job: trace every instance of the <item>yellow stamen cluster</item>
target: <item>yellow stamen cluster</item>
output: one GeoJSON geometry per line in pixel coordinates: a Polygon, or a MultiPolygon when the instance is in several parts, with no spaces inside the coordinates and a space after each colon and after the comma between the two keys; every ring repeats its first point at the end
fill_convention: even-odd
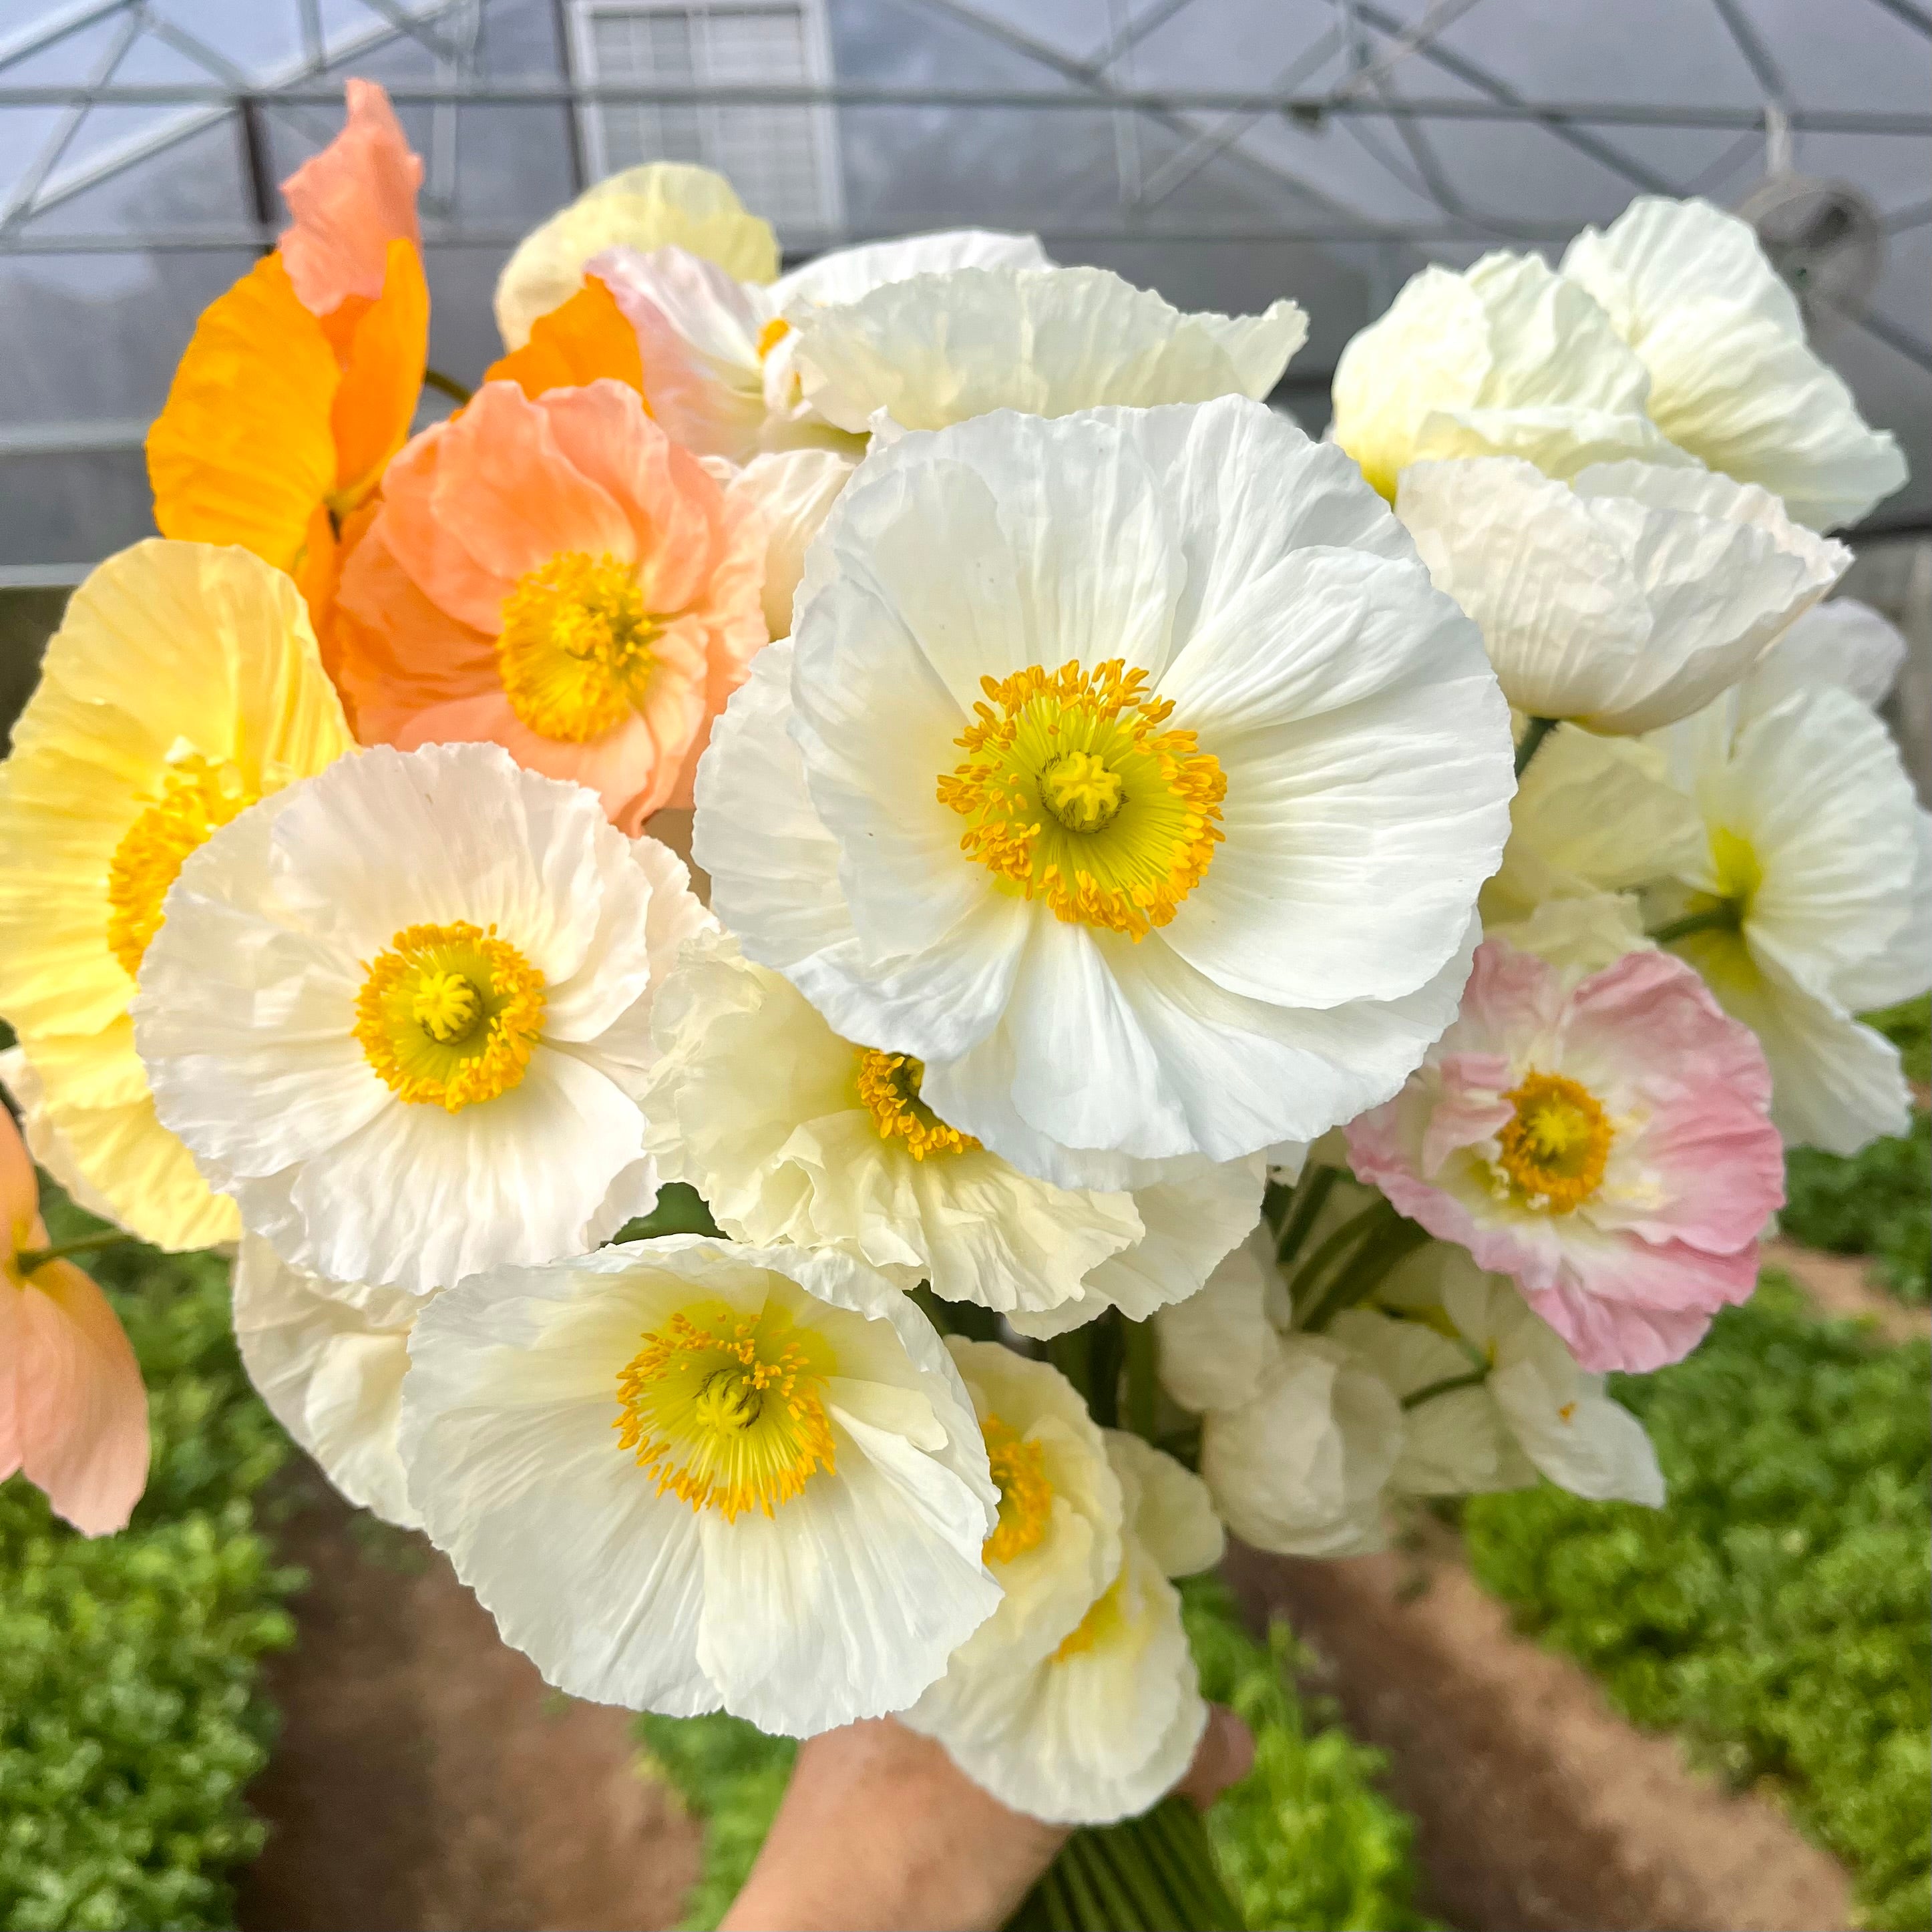
{"type": "Polygon", "coordinates": [[[1123,1577],[1117,1576],[1113,1584],[1091,1604],[1079,1624],[1062,1640],[1054,1653],[1054,1660],[1060,1663],[1087,1651],[1115,1634],[1124,1619],[1120,1600],[1123,1577]]]}
{"type": "Polygon", "coordinates": [[[118,842],[109,866],[107,945],[130,978],[136,975],[152,937],[162,922],[162,903],[187,858],[217,830],[258,800],[259,794],[248,785],[240,770],[230,761],[212,761],[196,754],[179,761],[169,773],[161,796],[136,818],[118,842]]]}
{"type": "Polygon", "coordinates": [[[365,965],[365,980],[358,996],[354,1034],[374,1071],[405,1102],[439,1104],[452,1113],[511,1090],[520,1084],[541,1034],[546,1000],[544,976],[511,944],[466,921],[446,925],[415,925],[396,933],[388,950],[365,965]]]}
{"type": "Polygon", "coordinates": [[[764,323],[756,342],[756,353],[761,364],[781,341],[792,332],[791,325],[783,317],[776,317],[764,323]]]}
{"type": "Polygon", "coordinates": [[[767,1516],[800,1494],[814,1472],[834,1470],[834,1443],[820,1391],[834,1366],[830,1348],[821,1336],[796,1328],[783,1310],[770,1303],[758,1316],[744,1316],[720,1300],[676,1312],[662,1330],[644,1335],[644,1346],[618,1377],[620,1443],[655,1478],[659,1494],[672,1493],[696,1510],[716,1508],[729,1520],[755,1508],[767,1516]]]}
{"type": "Polygon", "coordinates": [[[997,1526],[982,1546],[982,1557],[988,1564],[1010,1562],[1037,1546],[1044,1538],[1049,1523],[1054,1492],[1045,1471],[1045,1451],[1042,1444],[1022,1436],[996,1415],[988,1414],[982,1426],[991,1474],[1000,1493],[997,1526]]]}
{"type": "Polygon", "coordinates": [[[882,1139],[903,1138],[914,1160],[922,1161],[930,1156],[961,1153],[977,1148],[981,1143],[941,1121],[920,1097],[923,1064],[913,1057],[862,1048],[857,1049],[856,1090],[860,1101],[873,1118],[882,1139]]]}
{"type": "Polygon", "coordinates": [[[1142,937],[1168,921],[1207,871],[1219,842],[1226,778],[1216,759],[1198,749],[1193,732],[1166,728],[1173,706],[1148,691],[1145,673],[1115,658],[1086,670],[1072,660],[1053,673],[1034,665],[998,682],[986,677],[975,722],[956,741],[969,759],[938,782],[938,797],[969,821],[960,848],[1029,898],[1042,896],[1058,917],[1142,937]]]}
{"type": "Polygon", "coordinates": [[[561,552],[519,579],[502,604],[496,652],[502,687],[518,717],[533,731],[550,740],[582,743],[605,735],[643,705],[653,663],[651,645],[658,627],[647,611],[634,567],[608,551],[595,559],[584,551],[561,552]]]}
{"type": "Polygon", "coordinates": [[[1586,1088],[1564,1076],[1533,1072],[1503,1096],[1515,1107],[1514,1116],[1502,1130],[1500,1164],[1514,1192],[1531,1206],[1560,1214],[1571,1212],[1591,1196],[1603,1180],[1614,1131],[1602,1106],[1586,1088]]]}

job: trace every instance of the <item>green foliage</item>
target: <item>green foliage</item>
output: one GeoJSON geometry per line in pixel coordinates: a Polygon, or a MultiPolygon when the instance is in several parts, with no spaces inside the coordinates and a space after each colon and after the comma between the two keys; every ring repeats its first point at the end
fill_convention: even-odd
{"type": "Polygon", "coordinates": [[[1907,1077],[1922,1088],[1932,1084],[1932,993],[1897,1006],[1863,1016],[1866,1022],[1885,1034],[1900,1050],[1907,1077]]]}
{"type": "Polygon", "coordinates": [[[1916,1114],[1908,1136],[1878,1139],[1854,1157],[1840,1158],[1813,1149],[1793,1150],[1787,1160],[1787,1204],[1780,1218],[1782,1228],[1792,1238],[1814,1247],[1840,1253],[1870,1255],[1875,1276],[1900,1298],[1922,1304],[1932,1299],[1932,1115],[1916,1114]]]}
{"type": "Polygon", "coordinates": [[[1657,1445],[1671,1495],[1663,1511],[1588,1502],[1552,1488],[1472,1499],[1462,1515],[1471,1563],[1482,1582],[1515,1606],[1522,1621],[1602,1675],[1616,1702],[1640,1724],[1678,1730],[1698,1760],[1739,1784],[1769,1778],[1804,1826],[1854,1872],[1865,1923],[1879,1932],[1912,1932],[1932,1922],[1932,1348],[1923,1342],[1883,1348],[1855,1324],[1811,1321],[1790,1285],[1769,1276],[1754,1303],[1720,1315],[1707,1342],[1688,1360],[1649,1377],[1616,1379],[1615,1393],[1643,1418],[1657,1445]]]}
{"type": "MultiPolygon", "coordinates": [[[[1300,1658],[1282,1625],[1263,1646],[1241,1628],[1224,1586],[1206,1578],[1184,1586],[1187,1627],[1207,1696],[1237,1708],[1257,1734],[1256,1768],[1209,1814],[1210,1833],[1224,1874],[1250,1926],[1319,1932],[1372,1925],[1381,1932],[1422,1932],[1427,1923],[1412,1910],[1412,1821],[1374,1789],[1382,1757],[1349,1738],[1324,1707],[1305,1702],[1292,1685],[1300,1658]]],[[[702,1875],[686,1905],[688,1927],[715,1928],[747,1875],[782,1794],[796,1748],[790,1741],[768,1738],[742,1720],[722,1714],[687,1720],[641,1716],[637,1727],[654,1770],[674,1787],[705,1828],[702,1875]]]]}
{"type": "Polygon", "coordinates": [[[1275,1622],[1264,1646],[1240,1625],[1224,1585],[1205,1577],[1183,1585],[1186,1620],[1205,1695],[1236,1709],[1256,1736],[1256,1762],[1249,1777],[1227,1792],[1208,1814],[1209,1832],[1225,1878],[1251,1928],[1297,1928],[1297,1932],[1343,1932],[1343,1928],[1375,1927],[1380,1932],[1420,1932],[1430,1923],[1414,1910],[1413,1821],[1376,1788],[1385,1761],[1381,1752],[1356,1742],[1336,1720],[1328,1702],[1297,1690],[1294,1679],[1306,1661],[1283,1623],[1275,1622]]]}
{"type": "MultiPolygon", "coordinates": [[[[212,1256],[168,1256],[130,1247],[89,1261],[127,1326],[149,1388],[154,1460],[148,1490],[126,1533],[89,1541],[52,1518],[40,1494],[19,1478],[0,1486],[0,1928],[7,1932],[120,1928],[217,1928],[232,1923],[229,1875],[259,1851],[263,1830],[242,1802],[244,1789],[265,1761],[272,1720],[255,1693],[260,1655],[292,1642],[292,1627],[280,1602],[297,1576],[277,1567],[256,1526],[252,1497],[284,1456],[285,1441],[250,1390],[231,1342],[226,1264],[212,1256]]],[[[46,1216],[53,1240],[71,1239],[98,1226],[49,1191],[46,1216]]]]}

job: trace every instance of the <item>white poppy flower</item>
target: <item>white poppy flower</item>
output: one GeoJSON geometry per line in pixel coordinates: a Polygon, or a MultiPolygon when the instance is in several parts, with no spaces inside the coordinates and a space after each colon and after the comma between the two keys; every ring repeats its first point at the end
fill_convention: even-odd
{"type": "Polygon", "coordinates": [[[965,1773],[1010,1808],[1056,1823],[1099,1825],[1138,1814],[1150,1807],[1184,1772],[1206,1725],[1207,1712],[1181,1622],[1178,1595],[1167,1578],[1210,1568],[1221,1556],[1224,1537],[1202,1483],[1172,1460],[1130,1434],[1106,1431],[1105,1450],[1118,1492],[1118,1563],[1108,1580],[1070,1624],[1064,1624],[1066,1598],[1090,1576],[1092,1540],[1078,1533],[1076,1516],[1056,1515],[1034,1551],[1043,1576],[1028,1592],[1033,1614],[986,1625],[902,1721],[938,1738],[965,1773]],[[1064,1624],[1056,1640],[1044,1633],[1064,1624]]]}
{"type": "Polygon", "coordinates": [[[816,446],[855,455],[863,448],[844,426],[835,426],[806,394],[798,353],[802,332],[826,305],[850,304],[883,286],[970,267],[1042,268],[1046,260],[1036,237],[965,229],[832,251],[766,285],[743,279],[684,248],[614,248],[590,263],[640,336],[650,410],[675,441],[700,454],[746,463],[759,452],[816,446]]]}
{"type": "Polygon", "coordinates": [[[644,251],[674,245],[751,284],[770,283],[779,271],[779,250],[771,225],[746,211],[728,179],[710,169],[661,160],[627,169],[598,182],[524,238],[500,273],[494,296],[495,315],[506,350],[524,347],[536,321],[560,306],[581,286],[586,264],[614,245],[644,251]]]}
{"type": "Polygon", "coordinates": [[[1648,414],[1665,435],[1708,466],[1780,496],[1792,517],[1819,530],[1855,522],[1906,481],[1906,465],[1892,436],[1864,424],[1848,387],[1808,347],[1800,308],[1744,222],[1702,200],[1646,196],[1639,197],[1604,231],[1587,227],[1570,244],[1562,262],[1562,276],[1593,296],[1649,374],[1648,414]]]}
{"type": "Polygon", "coordinates": [[[1561,484],[1519,460],[1493,458],[1413,464],[1402,474],[1396,508],[1437,585],[1478,623],[1505,694],[1516,709],[1533,717],[1575,719],[1600,734],[1637,734],[1688,716],[1740,680],[1779,634],[1826,590],[1851,561],[1846,548],[1789,521],[1774,496],[1715,474],[1633,462],[1594,466],[1561,484]]]}
{"type": "Polygon", "coordinates": [[[608,824],[595,792],[520,770],[499,747],[479,743],[368,751],[249,808],[184,864],[140,977],[134,1032],[162,1120],[188,1144],[209,1184],[235,1196],[244,1222],[292,1264],[333,1280],[386,1283],[424,1294],[499,1261],[538,1262],[593,1247],[656,1198],[638,1098],[649,1071],[648,1000],[683,939],[707,922],[680,863],[652,840],[629,841],[608,824]]]}
{"type": "Polygon", "coordinates": [[[755,506],[766,532],[763,598],[768,632],[773,639],[790,634],[794,596],[803,573],[805,553],[855,466],[850,458],[832,450],[802,448],[761,453],[733,473],[726,484],[726,497],[748,499],[755,506]]]}
{"type": "Polygon", "coordinates": [[[1551,477],[1567,478],[1592,465],[1630,458],[1656,463],[1690,463],[1646,416],[1648,382],[1644,368],[1587,293],[1552,273],[1538,257],[1497,251],[1460,273],[1432,265],[1408,280],[1386,313],[1352,338],[1337,362],[1330,436],[1358,462],[1370,484],[1393,501],[1401,472],[1417,460],[1491,455],[1521,457],[1551,477]]]}
{"type": "Polygon", "coordinates": [[[874,452],[843,493],[810,554],[793,639],[762,652],[717,728],[698,775],[694,852],[712,880],[713,906],[752,958],[784,973],[843,1036],[917,1057],[927,1105],[1022,1169],[1064,1186],[1120,1190],[1186,1156],[1224,1162],[1317,1136],[1392,1092],[1453,1015],[1474,944],[1475,891],[1498,860],[1513,785],[1506,708],[1472,624],[1428,582],[1406,536],[1342,457],[1245,398],[1198,406],[1090,412],[1054,421],[1001,412],[874,452]]]}
{"type": "Polygon", "coordinates": [[[868,430],[880,412],[902,430],[935,430],[1001,408],[1052,418],[1111,404],[1136,406],[1207,400],[1229,394],[1264,398],[1306,336],[1307,318],[1295,303],[1281,299],[1257,316],[1178,311],[1159,296],[1100,268],[962,268],[896,281],[856,300],[814,313],[800,322],[796,362],[805,398],[826,418],[855,434],[868,430]]]}
{"type": "Polygon", "coordinates": [[[918,1309],[842,1255],[672,1235],[532,1269],[496,1268],[446,1292],[424,1306],[412,1337],[400,1436],[411,1499],[458,1574],[550,1682],[574,1696],[681,1716],[723,1708],[773,1733],[804,1736],[910,1704],[1000,1600],[980,1550],[996,1528],[998,1496],[973,1410],[952,1360],[918,1309]]]}
{"type": "Polygon", "coordinates": [[[420,1528],[421,1519],[408,1500],[397,1438],[403,1380],[408,1367],[409,1337],[423,1302],[400,1289],[370,1284],[329,1282],[286,1265],[260,1236],[243,1235],[233,1278],[234,1324],[239,1352],[252,1382],[272,1414],[349,1501],[400,1527],[420,1528]]]}
{"type": "Polygon", "coordinates": [[[1358,1352],[1332,1335],[1286,1330],[1282,1305],[1271,1320],[1268,1310],[1280,1284],[1266,1229],[1228,1257],[1199,1294],[1157,1316],[1161,1381],[1178,1402],[1202,1414],[1200,1469],[1221,1516],[1236,1533],[1255,1546],[1280,1553],[1332,1557],[1368,1552],[1386,1546],[1382,1503],[1406,1442],[1402,1409],[1388,1382],[1358,1352]]]}
{"type": "Polygon", "coordinates": [[[1742,718],[1768,711],[1795,693],[1826,686],[1840,688],[1874,710],[1891,694],[1905,662],[1908,648],[1904,635],[1880,613],[1855,598],[1840,597],[1813,606],[1787,628],[1756,662],[1738,690],[1742,718]]]}
{"type": "Polygon", "coordinates": [[[644,1105],[653,1126],[646,1142],[664,1178],[688,1181],[705,1197],[721,1228],[742,1240],[838,1247],[908,1289],[924,1279],[944,1299],[973,1302],[1057,1334],[1118,1305],[1133,1320],[1192,1293],[1260,1214],[1260,1163],[1192,1164],[1134,1192],[1072,1192],[1026,1175],[940,1120],[922,1100],[918,1062],[842,1039],[782,976],[745,961],[734,942],[722,936],[693,941],[657,996],[652,1021],[660,1058],[644,1105]]]}
{"type": "Polygon", "coordinates": [[[1621,1499],[1660,1508],[1665,1489],[1653,1448],[1636,1417],[1604,1394],[1604,1377],[1582,1372],[1558,1335],[1529,1308],[1508,1276],[1486,1273],[1459,1250],[1436,1243],[1408,1259],[1403,1272],[1426,1281],[1430,1305],[1417,1313],[1444,1317],[1456,1340],[1424,1319],[1358,1308],[1336,1316],[1330,1332],[1382,1374],[1404,1407],[1405,1442],[1390,1480],[1397,1492],[1429,1495],[1469,1494],[1533,1486],[1539,1474],[1574,1493],[1595,1500],[1621,1499]]]}

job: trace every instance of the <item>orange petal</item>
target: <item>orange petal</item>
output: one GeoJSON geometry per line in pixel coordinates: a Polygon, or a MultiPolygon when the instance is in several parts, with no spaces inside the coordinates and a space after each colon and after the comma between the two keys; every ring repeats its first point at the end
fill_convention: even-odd
{"type": "Polygon", "coordinates": [[[404,239],[388,244],[387,273],[380,298],[362,313],[347,344],[346,363],[333,406],[331,422],[338,454],[333,502],[338,512],[352,508],[373,490],[388,461],[406,440],[422,387],[427,353],[430,300],[419,256],[414,245],[404,239]]]}
{"type": "Polygon", "coordinates": [[[579,289],[556,309],[535,322],[526,345],[498,360],[485,373],[484,381],[515,381],[532,400],[552,388],[582,386],[606,376],[621,381],[642,394],[644,385],[641,358],[636,333],[602,280],[590,275],[579,289]]]}
{"type": "Polygon", "coordinates": [[[53,1510],[85,1534],[98,1535],[123,1528],[145,1486],[149,1458],[147,1400],[137,1364],[122,1327],[97,1284],[72,1263],[56,1261],[43,1266],[24,1288],[0,1287],[0,1474],[17,1468],[45,1493],[53,1510]]]}
{"type": "Polygon", "coordinates": [[[348,117],[343,133],[280,184],[294,221],[279,244],[292,286],[305,308],[318,316],[327,315],[347,297],[358,296],[374,302],[384,293],[388,248],[398,238],[420,247],[416,197],[424,172],[422,162],[411,150],[383,89],[374,82],[352,78],[346,83],[348,117]]]}
{"type": "Polygon", "coordinates": [[[148,435],[147,455],[158,526],[166,537],[241,545],[283,569],[292,569],[308,541],[315,508],[334,487],[338,464],[330,416],[342,375],[320,325],[297,298],[279,255],[268,256],[204,311],[178,368],[166,404],[148,435]]]}

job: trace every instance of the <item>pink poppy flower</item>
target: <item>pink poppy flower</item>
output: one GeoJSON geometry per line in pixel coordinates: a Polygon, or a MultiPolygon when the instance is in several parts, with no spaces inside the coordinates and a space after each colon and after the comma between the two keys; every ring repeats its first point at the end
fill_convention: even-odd
{"type": "Polygon", "coordinates": [[[715,719],[769,637],[761,605],[765,533],[756,508],[727,493],[694,456],[670,442],[628,386],[608,380],[530,398],[513,382],[486,383],[459,415],[418,435],[389,465],[380,508],[345,564],[339,595],[338,680],[361,741],[410,748],[433,742],[494,740],[527,768],[596,790],[610,819],[631,835],[660,806],[690,805],[692,777],[715,719]]]}
{"type": "Polygon", "coordinates": [[[0,1480],[18,1472],[45,1493],[53,1510],[87,1536],[123,1528],[146,1483],[149,1454],[147,1400],[138,1366],[124,1332],[99,1286],[70,1261],[50,1260],[23,1274],[21,1254],[47,1245],[34,1166],[10,1115],[0,1108],[0,1480]]]}
{"type": "Polygon", "coordinates": [[[1511,1276],[1587,1370],[1652,1370],[1688,1354],[1720,1306],[1745,1300],[1755,1285],[1759,1237],[1784,1198],[1780,1137],[1768,1118],[1771,1078],[1756,1036],[1721,1012],[1694,970],[1661,952],[1630,952],[1568,992],[1556,968],[1492,939],[1479,948],[1459,1016],[1396,1098],[1354,1121],[1346,1131],[1353,1170],[1434,1236],[1465,1246],[1484,1268],[1511,1276]]]}
{"type": "Polygon", "coordinates": [[[403,239],[421,252],[416,199],[424,168],[410,148],[383,88],[375,82],[352,78],[346,82],[347,118],[343,133],[280,184],[293,224],[279,240],[281,259],[298,299],[313,315],[327,316],[351,296],[374,303],[383,293],[390,242],[403,239]]]}

